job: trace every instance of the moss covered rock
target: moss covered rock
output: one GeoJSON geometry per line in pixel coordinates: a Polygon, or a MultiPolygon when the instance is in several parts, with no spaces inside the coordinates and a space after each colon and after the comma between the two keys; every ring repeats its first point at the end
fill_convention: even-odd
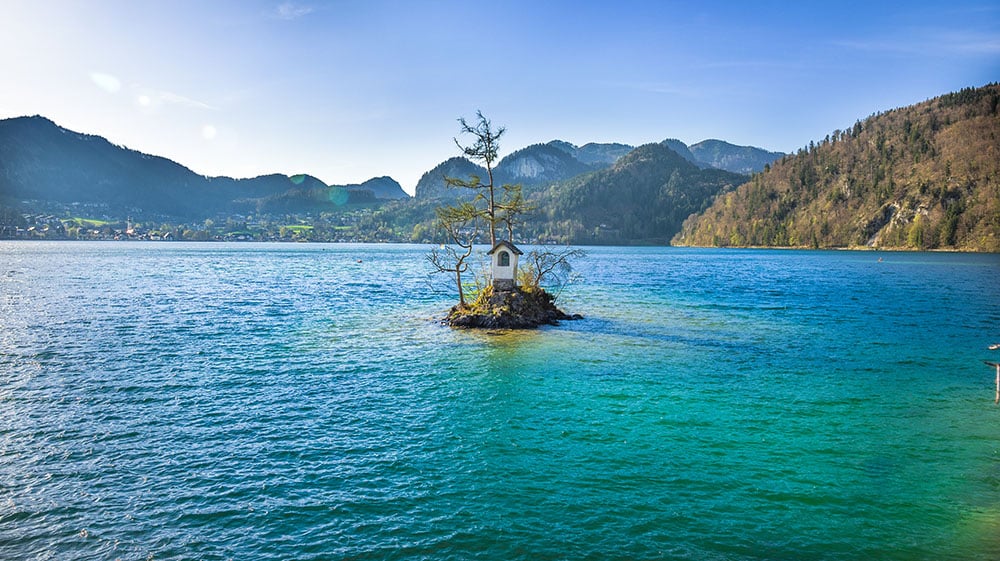
{"type": "Polygon", "coordinates": [[[569,315],[556,307],[553,296],[540,288],[527,290],[517,287],[510,290],[496,290],[492,287],[487,287],[479,293],[475,301],[465,307],[457,306],[451,309],[444,323],[457,327],[503,329],[527,329],[536,328],[542,325],[555,325],[561,320],[581,319],[580,315],[569,315]]]}

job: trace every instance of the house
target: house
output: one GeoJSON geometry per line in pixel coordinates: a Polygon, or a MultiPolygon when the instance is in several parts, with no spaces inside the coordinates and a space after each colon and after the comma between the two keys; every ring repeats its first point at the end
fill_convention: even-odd
{"type": "Polygon", "coordinates": [[[501,240],[487,253],[491,258],[491,269],[492,285],[495,290],[504,290],[509,291],[514,289],[516,285],[518,258],[524,253],[509,241],[501,240]]]}

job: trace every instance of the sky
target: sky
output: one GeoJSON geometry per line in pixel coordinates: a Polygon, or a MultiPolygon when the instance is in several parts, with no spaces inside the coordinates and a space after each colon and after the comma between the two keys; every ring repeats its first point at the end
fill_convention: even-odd
{"type": "Polygon", "coordinates": [[[437,0],[1,0],[0,5],[0,118],[40,114],[71,130],[103,136],[115,144],[174,160],[201,174],[251,177],[268,173],[308,173],[329,184],[349,184],[388,174],[411,193],[422,174],[458,153],[459,117],[474,118],[477,110],[508,130],[501,141],[501,157],[528,145],[558,139],[581,145],[591,142],[618,142],[635,145],[677,138],[689,144],[712,138],[789,153],[871,114],[916,103],[950,91],[1000,81],[1000,3],[990,0],[877,2],[830,1],[726,2],[517,0],[485,2],[437,0]]]}

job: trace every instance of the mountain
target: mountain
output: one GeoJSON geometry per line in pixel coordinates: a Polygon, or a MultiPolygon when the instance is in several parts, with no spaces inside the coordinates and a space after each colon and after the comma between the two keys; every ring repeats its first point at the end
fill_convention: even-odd
{"type": "Polygon", "coordinates": [[[833,247],[858,247],[1000,251],[1000,83],[977,88],[969,88],[913,105],[872,116],[843,131],[837,130],[818,144],[812,142],[794,156],[782,158],[733,192],[717,199],[706,212],[687,221],[674,241],[677,245],[833,247]]]}
{"type": "Polygon", "coordinates": [[[188,212],[198,206],[193,199],[203,191],[211,206],[215,204],[221,191],[231,185],[207,180],[188,169],[167,159],[143,154],[113,145],[103,138],[74,132],[57,126],[50,120],[38,116],[0,120],[0,198],[8,201],[33,200],[91,204],[114,208],[155,207],[176,213],[188,212]],[[169,184],[169,190],[156,187],[169,184]]]}
{"type": "MultiPolygon", "coordinates": [[[[505,183],[524,185],[530,193],[532,187],[546,186],[585,173],[606,167],[616,158],[609,154],[629,147],[622,145],[592,145],[584,150],[564,141],[553,141],[545,144],[535,144],[511,153],[500,160],[494,168],[494,183],[498,188],[505,183]],[[586,163],[577,158],[576,154],[584,154],[592,163],[586,163]],[[612,160],[605,163],[601,160],[612,160]]],[[[444,181],[445,177],[467,179],[472,175],[478,175],[483,182],[487,181],[487,169],[461,157],[453,157],[425,173],[418,182],[414,197],[421,200],[438,199],[450,200],[463,195],[462,190],[449,188],[444,181]]]]}
{"type": "Polygon", "coordinates": [[[743,176],[720,170],[699,168],[663,144],[648,144],[634,149],[609,168],[580,176],[553,186],[535,199],[538,208],[542,209],[542,215],[527,227],[529,237],[573,243],[664,243],[678,231],[685,218],[708,207],[719,193],[727,192],[745,180],[743,176]]]}
{"type": "Polygon", "coordinates": [[[720,140],[710,139],[691,145],[688,149],[696,160],[708,166],[746,175],[762,171],[764,167],[786,155],[781,152],[771,152],[760,148],[749,146],[739,146],[720,140]]]}
{"type": "Polygon", "coordinates": [[[547,144],[565,152],[584,164],[597,168],[609,166],[635,148],[633,146],[617,143],[589,143],[579,147],[571,143],[559,140],[553,140],[547,144]]]}
{"type": "MultiPolygon", "coordinates": [[[[546,187],[555,182],[563,181],[582,174],[610,167],[633,150],[634,146],[618,143],[590,143],[580,146],[561,140],[554,140],[544,144],[537,144],[518,150],[503,158],[494,169],[494,182],[497,186],[507,183],[524,185],[528,194],[538,187],[546,187]]],[[[764,166],[781,157],[783,153],[771,152],[758,148],[738,146],[720,141],[708,140],[695,145],[698,149],[697,155],[684,143],[676,139],[667,139],[661,143],[699,167],[724,169],[745,174],[762,170],[764,166]]],[[[415,196],[421,199],[436,198],[455,199],[462,191],[446,188],[444,176],[466,179],[474,173],[486,181],[486,170],[462,158],[456,157],[440,164],[423,176],[417,186],[415,196]]]]}
{"type": "Polygon", "coordinates": [[[685,143],[677,139],[668,138],[661,142],[661,143],[680,155],[687,160],[701,167],[711,167],[698,160],[685,143]]]}
{"type": "Polygon", "coordinates": [[[0,120],[0,204],[14,205],[27,200],[36,204],[86,205],[116,216],[151,214],[202,219],[207,216],[265,208],[279,200],[296,201],[295,208],[304,209],[310,199],[316,203],[311,210],[322,210],[348,203],[363,203],[377,197],[397,199],[402,190],[392,178],[376,178],[360,185],[330,187],[308,175],[287,176],[275,174],[246,179],[202,176],[179,164],[165,158],[145,154],[112,144],[102,137],[78,133],[61,127],[42,116],[0,120]]]}
{"type": "Polygon", "coordinates": [[[487,170],[463,157],[453,157],[436,166],[428,172],[424,173],[416,185],[414,198],[420,200],[440,199],[445,200],[452,200],[464,194],[461,189],[448,187],[445,181],[446,177],[466,179],[473,175],[479,176],[483,180],[487,175],[487,170]]]}
{"type": "Polygon", "coordinates": [[[385,176],[370,179],[360,184],[345,185],[341,186],[349,191],[370,191],[375,199],[387,200],[402,199],[407,199],[411,197],[402,189],[400,184],[390,177],[385,176]]]}
{"type": "Polygon", "coordinates": [[[749,146],[739,146],[724,141],[709,139],[689,146],[680,140],[671,138],[660,142],[689,161],[703,168],[714,168],[747,175],[762,171],[764,167],[783,157],[785,153],[768,151],[760,148],[749,146]]]}
{"type": "Polygon", "coordinates": [[[586,172],[593,171],[595,167],[585,164],[569,153],[551,144],[536,144],[531,146],[518,150],[504,157],[495,168],[495,175],[496,183],[501,184],[507,183],[511,184],[536,185],[564,180],[586,172]]]}
{"type": "MultiPolygon", "coordinates": [[[[159,217],[198,222],[223,214],[306,215],[358,206],[378,206],[378,210],[341,223],[340,227],[352,229],[351,239],[398,239],[425,240],[433,236],[434,208],[444,201],[470,194],[465,190],[447,188],[444,177],[486,176],[486,169],[460,157],[449,159],[423,175],[411,199],[391,177],[377,177],[360,184],[328,185],[313,176],[271,174],[248,179],[202,176],[173,161],[114,145],[103,138],[71,131],[39,116],[0,120],[0,215],[14,217],[4,222],[23,229],[16,217],[25,212],[73,216],[146,219],[159,217]]],[[[718,169],[702,169],[690,161],[692,154],[679,140],[633,148],[625,144],[591,143],[580,147],[559,140],[520,149],[501,159],[494,170],[495,184],[518,183],[525,185],[524,195],[539,209],[525,227],[525,239],[587,243],[662,243],[674,235],[687,215],[704,210],[719,193],[727,192],[745,178],[718,169]]]]}
{"type": "Polygon", "coordinates": [[[268,178],[273,184],[269,195],[238,198],[227,202],[221,213],[289,214],[334,211],[347,204],[371,204],[377,202],[374,192],[367,189],[362,190],[351,188],[357,186],[328,186],[318,179],[307,175],[298,175],[289,177],[275,174],[246,181],[257,182],[268,178]]]}

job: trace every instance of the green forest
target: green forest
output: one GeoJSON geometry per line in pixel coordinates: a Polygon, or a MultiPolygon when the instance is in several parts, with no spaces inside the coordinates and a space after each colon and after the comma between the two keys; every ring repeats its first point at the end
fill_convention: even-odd
{"type": "Polygon", "coordinates": [[[931,249],[1000,251],[1000,84],[969,88],[915,105],[876,114],[844,130],[836,130],[818,143],[811,143],[792,156],[784,157],[732,192],[719,197],[706,212],[689,217],[673,241],[674,245],[845,248],[863,247],[926,250],[931,249]]]}

